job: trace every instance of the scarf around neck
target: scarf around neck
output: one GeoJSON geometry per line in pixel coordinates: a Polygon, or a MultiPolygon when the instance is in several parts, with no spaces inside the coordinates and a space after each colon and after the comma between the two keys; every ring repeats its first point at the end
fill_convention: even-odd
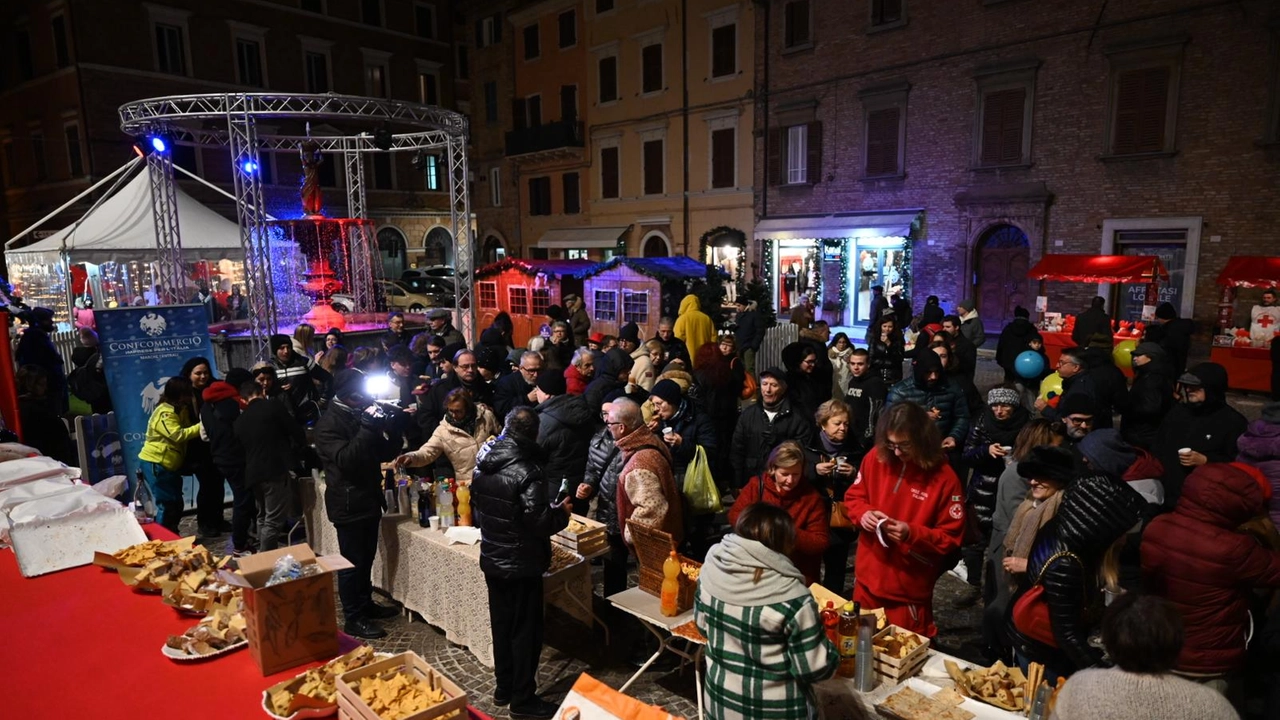
{"type": "Polygon", "coordinates": [[[732,605],[750,607],[784,602],[810,594],[803,575],[787,557],[768,548],[761,543],[731,533],[710,549],[701,572],[699,583],[714,597],[732,605]]]}
{"type": "Polygon", "coordinates": [[[1049,498],[1036,504],[1029,495],[1019,506],[1012,519],[1004,541],[1006,556],[1028,558],[1036,536],[1040,528],[1056,515],[1065,492],[1061,490],[1049,498]]]}

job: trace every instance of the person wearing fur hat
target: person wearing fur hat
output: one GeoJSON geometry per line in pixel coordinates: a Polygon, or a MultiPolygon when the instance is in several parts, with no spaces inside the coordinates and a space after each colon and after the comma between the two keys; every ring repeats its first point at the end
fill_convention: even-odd
{"type": "Polygon", "coordinates": [[[966,508],[972,530],[976,526],[977,534],[971,533],[961,550],[967,570],[968,592],[954,601],[957,607],[969,607],[981,598],[983,555],[990,539],[998,482],[1019,432],[1030,420],[1030,413],[1020,404],[1018,392],[1012,388],[996,387],[988,392],[986,409],[973,424],[961,456],[973,470],[966,492],[966,508]]]}
{"type": "Polygon", "coordinates": [[[1135,446],[1149,450],[1154,443],[1161,421],[1174,402],[1173,391],[1175,371],[1165,350],[1155,342],[1143,341],[1136,346],[1131,353],[1134,378],[1129,391],[1128,402],[1121,412],[1121,432],[1125,440],[1135,446]]]}
{"type": "Polygon", "coordinates": [[[1247,430],[1248,420],[1225,401],[1228,384],[1227,370],[1218,364],[1210,362],[1196,365],[1178,378],[1175,390],[1178,401],[1162,419],[1152,451],[1164,467],[1165,507],[1171,509],[1175,507],[1185,479],[1196,467],[1213,462],[1232,462],[1237,456],[1237,439],[1247,430]]]}
{"type": "Polygon", "coordinates": [[[330,382],[331,378],[330,374],[318,365],[309,357],[296,353],[293,348],[292,340],[288,335],[276,334],[270,337],[269,345],[271,352],[270,361],[276,370],[277,380],[281,391],[289,403],[293,415],[299,423],[308,424],[315,421],[319,414],[318,404],[321,398],[320,388],[330,382]]]}

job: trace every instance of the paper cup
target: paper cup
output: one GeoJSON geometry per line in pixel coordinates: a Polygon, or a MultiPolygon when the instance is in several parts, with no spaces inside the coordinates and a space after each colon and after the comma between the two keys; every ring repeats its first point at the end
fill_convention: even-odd
{"type": "Polygon", "coordinates": [[[1180,455],[1190,455],[1193,451],[1190,447],[1179,448],[1178,453],[1180,455]]]}
{"type": "Polygon", "coordinates": [[[1009,445],[1001,445],[1000,447],[1002,451],[1005,455],[1009,455],[1012,451],[1013,447],[1009,445]]]}
{"type": "Polygon", "coordinates": [[[433,515],[428,518],[429,527],[434,530],[440,530],[440,517],[437,515],[433,515]]]}

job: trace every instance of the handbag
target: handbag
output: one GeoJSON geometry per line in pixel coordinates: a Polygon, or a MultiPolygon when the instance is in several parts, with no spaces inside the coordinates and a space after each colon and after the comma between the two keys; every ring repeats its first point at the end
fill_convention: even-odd
{"type": "Polygon", "coordinates": [[[742,390],[739,397],[744,400],[749,400],[755,398],[759,389],[759,385],[755,376],[751,373],[744,373],[744,382],[742,390]]]}
{"type": "Polygon", "coordinates": [[[1042,566],[1039,574],[1033,586],[1020,596],[1013,606],[1012,619],[1015,627],[1028,638],[1052,647],[1058,647],[1054,634],[1047,601],[1044,596],[1043,576],[1052,563],[1064,557],[1072,558],[1083,567],[1083,563],[1078,556],[1068,551],[1061,551],[1050,557],[1042,566]]]}
{"type": "Polygon", "coordinates": [[[829,527],[833,529],[844,529],[853,527],[853,523],[848,516],[846,507],[842,501],[836,498],[832,489],[828,488],[826,492],[830,503],[831,503],[829,517],[829,527]]]}

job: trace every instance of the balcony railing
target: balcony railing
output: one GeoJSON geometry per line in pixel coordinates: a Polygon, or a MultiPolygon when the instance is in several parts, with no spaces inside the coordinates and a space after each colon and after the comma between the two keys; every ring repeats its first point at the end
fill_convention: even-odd
{"type": "Polygon", "coordinates": [[[584,147],[583,123],[579,121],[559,121],[535,127],[513,130],[506,133],[505,139],[506,155],[512,156],[551,151],[561,149],[580,148],[584,147]]]}

